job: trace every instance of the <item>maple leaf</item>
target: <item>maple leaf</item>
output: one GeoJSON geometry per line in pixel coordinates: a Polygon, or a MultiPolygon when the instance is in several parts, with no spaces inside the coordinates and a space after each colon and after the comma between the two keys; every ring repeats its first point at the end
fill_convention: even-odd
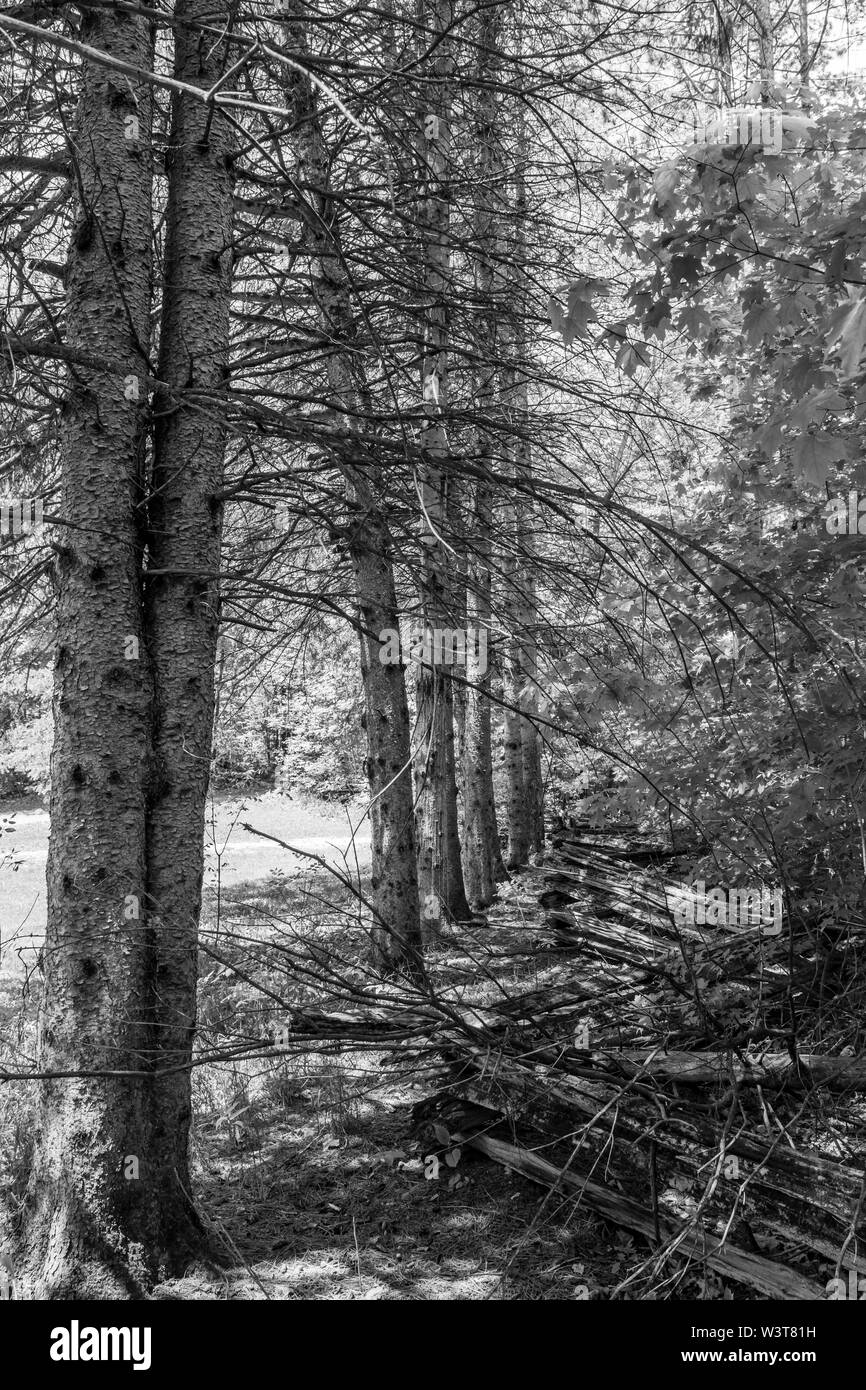
{"type": "Polygon", "coordinates": [[[778,305],[779,322],[780,326],[794,327],[799,330],[802,326],[803,317],[814,312],[816,307],[814,299],[798,291],[793,291],[782,296],[778,305]]]}
{"type": "Polygon", "coordinates": [[[611,325],[600,335],[599,340],[607,343],[615,353],[615,360],[617,367],[626,372],[628,376],[633,376],[638,367],[648,365],[648,357],[640,345],[629,341],[625,322],[618,322],[611,325]]]}
{"type": "Polygon", "coordinates": [[[568,285],[567,309],[564,310],[556,296],[551,296],[548,307],[550,319],[554,329],[562,334],[564,343],[567,348],[575,338],[587,337],[589,332],[588,325],[597,318],[593,305],[593,300],[596,295],[607,294],[607,282],[593,277],[582,277],[568,285]]]}
{"type": "Polygon", "coordinates": [[[795,469],[807,482],[821,487],[830,475],[832,464],[848,459],[848,445],[845,440],[814,434],[805,434],[796,440],[792,448],[792,462],[795,469]]]}
{"type": "Polygon", "coordinates": [[[787,384],[792,394],[796,395],[805,392],[811,388],[822,386],[828,379],[822,370],[818,361],[814,361],[808,354],[804,354],[795,361],[789,368],[787,374],[787,384]]]}
{"type": "Polygon", "coordinates": [[[814,118],[806,115],[796,115],[785,113],[782,122],[784,134],[793,136],[795,140],[808,137],[810,132],[818,128],[818,123],[814,118]]]}
{"type": "Polygon", "coordinates": [[[754,432],[749,442],[751,446],[757,448],[768,457],[772,457],[783,442],[782,424],[777,421],[769,421],[754,432]]]}
{"type": "Polygon", "coordinates": [[[753,306],[745,315],[743,327],[746,339],[751,345],[756,346],[769,336],[777,326],[778,320],[777,312],[771,304],[760,303],[753,306]]]}
{"type": "Polygon", "coordinates": [[[740,248],[751,254],[753,252],[757,250],[754,234],[747,226],[738,223],[731,230],[728,237],[729,244],[735,248],[740,248]]]}
{"type": "Polygon", "coordinates": [[[692,303],[683,308],[678,314],[677,323],[678,328],[694,339],[706,338],[713,332],[715,325],[712,317],[703,306],[692,303]]]}
{"type": "Polygon", "coordinates": [[[554,331],[564,334],[565,315],[562,307],[554,296],[550,296],[548,304],[548,309],[550,321],[554,331]]]}
{"type": "Polygon", "coordinates": [[[700,283],[701,263],[695,256],[687,255],[674,255],[671,260],[669,273],[672,291],[675,294],[679,293],[682,285],[692,285],[696,286],[700,283]]]}
{"type": "Polygon", "coordinates": [[[763,181],[757,171],[752,170],[736,179],[736,191],[737,199],[740,204],[755,201],[760,195],[763,190],[763,181]]]}
{"type": "Polygon", "coordinates": [[[651,305],[644,315],[646,331],[655,333],[658,338],[663,338],[665,333],[665,320],[671,320],[671,311],[670,302],[665,298],[661,298],[651,305]]]}
{"type": "Polygon", "coordinates": [[[674,197],[680,175],[680,170],[674,162],[669,162],[660,166],[655,172],[653,178],[653,184],[657,206],[660,212],[664,210],[674,197]]]}
{"type": "Polygon", "coordinates": [[[831,333],[835,335],[830,340],[831,346],[838,338],[843,377],[852,377],[857,373],[866,342],[866,299],[862,295],[845,305],[835,317],[831,333]]]}
{"type": "Polygon", "coordinates": [[[827,412],[837,414],[846,412],[850,406],[843,395],[831,388],[813,389],[798,403],[787,412],[787,424],[805,429],[810,424],[821,425],[827,412]]]}
{"type": "Polygon", "coordinates": [[[836,242],[827,262],[827,269],[825,275],[825,281],[826,285],[841,284],[843,279],[846,261],[846,240],[842,238],[836,242]]]}

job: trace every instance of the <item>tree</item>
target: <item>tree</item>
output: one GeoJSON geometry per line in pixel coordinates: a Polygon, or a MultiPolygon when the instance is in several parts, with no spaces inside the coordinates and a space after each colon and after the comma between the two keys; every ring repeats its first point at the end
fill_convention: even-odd
{"type": "MultiPolygon", "coordinates": [[[[220,512],[216,498],[222,474],[231,246],[231,136],[223,119],[195,97],[177,91],[173,103],[159,370],[151,369],[152,90],[111,67],[115,61],[151,72],[154,37],[148,20],[108,8],[86,13],[81,32],[101,57],[82,63],[79,106],[71,146],[78,205],[66,279],[66,334],[73,357],[62,438],[63,516],[70,519],[58,557],[55,719],[40,1068],[46,1071],[22,1242],[26,1284],[42,1298],[139,1296],[163,1270],[180,1268],[204,1244],[190,1198],[187,1157],[204,817],[213,706],[213,669],[217,628],[220,512]],[[148,393],[155,383],[153,469],[148,472],[148,393]]],[[[175,79],[208,89],[224,70],[227,48],[196,28],[213,11],[199,0],[181,0],[176,15],[175,79]]]]}
{"type": "MultiPolygon", "coordinates": [[[[493,783],[490,688],[492,679],[491,570],[494,487],[483,475],[472,488],[472,514],[469,529],[467,628],[484,635],[483,660],[474,641],[467,661],[462,758],[462,781],[464,808],[463,864],[468,899],[473,907],[484,908],[493,901],[496,881],[506,876],[500,850],[493,783]]],[[[478,19],[477,178],[475,222],[475,283],[482,310],[476,374],[477,409],[481,418],[477,432],[477,462],[484,475],[495,469],[495,437],[490,428],[497,413],[497,322],[505,307],[501,222],[505,179],[499,95],[496,91],[500,73],[504,5],[494,5],[481,12],[478,19]]]]}
{"type": "MultiPolygon", "coordinates": [[[[229,315],[233,259],[233,189],[234,135],[228,120],[197,98],[175,93],[172,100],[158,387],[154,399],[154,452],[148,502],[148,550],[144,584],[145,637],[154,670],[151,763],[148,789],[146,935],[151,957],[153,1087],[151,1157],[158,1154],[165,1207],[183,1231],[182,1211],[189,1215],[188,1139],[190,1118],[190,1065],[195,1032],[198,937],[204,854],[204,823],[214,715],[214,675],[220,619],[221,491],[226,445],[226,395],[229,373],[229,315]]],[[[230,65],[230,49],[198,26],[229,21],[229,11],[204,0],[178,0],[175,12],[175,79],[209,91],[230,65]]]]}
{"type": "MultiPolygon", "coordinates": [[[[347,547],[352,563],[358,608],[358,629],[365,700],[367,753],[373,862],[371,883],[377,965],[387,970],[399,969],[417,974],[420,967],[419,902],[414,830],[409,714],[402,661],[382,660],[388,655],[386,633],[400,632],[390,532],[374,481],[376,465],[358,434],[361,419],[372,416],[372,395],[356,348],[357,332],[348,278],[342,256],[339,216],[329,181],[330,160],[318,112],[313,84],[307,72],[293,66],[286,78],[295,120],[291,136],[298,164],[298,182],[303,191],[311,290],[322,330],[332,345],[326,360],[332,411],[348,434],[342,462],[349,512],[347,547]]],[[[305,4],[295,3],[287,35],[292,53],[309,61],[305,4]]]]}
{"type": "MultiPolygon", "coordinates": [[[[456,599],[448,568],[447,532],[453,510],[452,483],[446,465],[448,445],[444,422],[449,401],[448,304],[451,291],[449,181],[452,176],[451,112],[455,66],[450,33],[454,19],[451,0],[433,0],[422,9],[422,108],[418,114],[421,179],[418,227],[424,271],[424,315],[421,333],[420,375],[424,414],[421,441],[426,456],[421,491],[425,514],[422,523],[427,553],[421,576],[420,612],[424,631],[429,634],[428,651],[434,651],[433,632],[451,629],[456,599]]],[[[448,672],[434,661],[419,665],[416,683],[416,825],[419,889],[426,932],[434,937],[442,920],[469,917],[463,880],[458,824],[452,681],[448,672]]]]}

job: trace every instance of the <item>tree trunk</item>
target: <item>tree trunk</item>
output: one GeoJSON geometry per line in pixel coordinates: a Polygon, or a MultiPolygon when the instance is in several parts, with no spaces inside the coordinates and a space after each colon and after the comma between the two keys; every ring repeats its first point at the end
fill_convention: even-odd
{"type": "Polygon", "coordinates": [[[380,632],[398,629],[396,595],[388,529],[377,504],[360,514],[351,548],[359,610],[361,658],[365,700],[372,853],[372,896],[378,925],[374,928],[375,964],[380,970],[419,975],[421,938],[412,787],[410,726],[403,665],[381,663],[380,632]]]}
{"type": "Polygon", "coordinates": [[[530,832],[527,797],[524,782],[524,768],[522,730],[520,707],[523,686],[520,642],[514,637],[508,636],[503,663],[503,697],[505,704],[503,719],[503,764],[506,789],[505,809],[506,813],[507,839],[505,862],[509,869],[519,868],[527,862],[530,850],[530,832]]]}
{"type": "Polygon", "coordinates": [[[513,451],[514,498],[507,508],[508,521],[513,524],[513,549],[503,566],[511,633],[508,644],[505,667],[505,764],[508,789],[508,868],[515,868],[526,862],[531,853],[540,851],[544,846],[543,801],[539,735],[532,717],[537,708],[537,658],[534,523],[533,511],[525,485],[531,480],[532,464],[526,369],[527,348],[525,326],[528,311],[525,170],[527,151],[523,112],[518,115],[514,188],[511,300],[517,328],[510,336],[514,356],[505,373],[506,404],[515,428],[513,451]]]}
{"type": "MultiPolygon", "coordinates": [[[[151,964],[145,908],[146,866],[145,800],[148,763],[151,690],[150,652],[142,627],[141,587],[144,529],[141,524],[152,267],[150,87],[85,61],[73,138],[77,168],[78,207],[67,269],[67,338],[71,349],[111,365],[111,375],[78,367],[70,383],[62,420],[62,515],[73,517],[57,565],[56,645],[47,920],[39,1069],[67,1075],[44,1082],[16,1277],[24,1298],[136,1298],[176,1253],[175,1213],[162,1205],[172,1159],[154,1144],[151,1080],[146,1074],[151,1054],[151,964]]],[[[139,68],[151,68],[153,40],[146,20],[100,8],[84,12],[81,35],[87,43],[139,68]]]]}
{"type": "MultiPolygon", "coordinates": [[[[519,584],[518,627],[520,634],[520,662],[521,688],[519,703],[523,716],[520,727],[523,769],[523,790],[529,854],[544,850],[544,803],[541,761],[541,740],[535,719],[538,709],[538,641],[537,636],[538,608],[535,577],[537,550],[535,542],[536,509],[523,491],[517,494],[515,506],[525,576],[519,584]]],[[[516,446],[516,477],[523,484],[530,483],[532,475],[532,453],[529,438],[531,429],[526,378],[522,376],[517,387],[517,417],[523,436],[516,446]]],[[[525,358],[526,346],[522,315],[517,337],[520,358],[525,358]]],[[[520,313],[529,312],[522,305],[520,313]]]]}
{"type": "Polygon", "coordinates": [[[804,89],[808,89],[811,63],[810,53],[808,0],[799,0],[799,24],[798,35],[800,94],[801,104],[804,110],[811,111],[811,103],[804,97],[804,89]]]}
{"type": "Polygon", "coordinates": [[[734,17],[727,4],[719,4],[716,9],[718,42],[718,64],[717,68],[718,104],[720,108],[734,104],[734,86],[732,45],[735,28],[734,17]]]}
{"type": "Polygon", "coordinates": [[[775,47],[773,19],[769,0],[757,0],[754,12],[755,16],[760,82],[761,104],[767,106],[774,102],[774,81],[775,47]]]}
{"type": "MultiPolygon", "coordinates": [[[[525,781],[522,708],[524,696],[523,640],[526,609],[524,591],[523,538],[521,534],[517,493],[515,488],[510,495],[506,492],[501,508],[501,523],[504,536],[504,549],[500,560],[503,616],[507,635],[503,643],[502,668],[503,722],[503,769],[505,784],[505,820],[507,832],[506,864],[509,869],[519,868],[527,862],[531,843],[529,803],[525,781]]],[[[504,414],[513,422],[519,414],[515,407],[516,375],[514,364],[516,341],[512,326],[503,326],[501,333],[503,344],[502,393],[504,414]]],[[[509,445],[508,474],[517,481],[519,442],[512,440],[509,445]]]]}
{"type": "Polygon", "coordinates": [[[525,682],[522,704],[524,715],[521,727],[524,790],[528,804],[527,811],[530,853],[541,853],[544,848],[544,796],[541,760],[541,740],[534,717],[538,707],[538,651],[533,622],[537,615],[534,581],[527,576],[527,604],[529,616],[523,650],[523,670],[525,682]]]}
{"type": "MultiPolygon", "coordinates": [[[[293,68],[286,81],[295,121],[291,137],[298,164],[299,182],[305,193],[306,240],[311,262],[311,289],[320,324],[335,345],[327,359],[333,412],[348,433],[351,458],[341,460],[351,515],[347,544],[353,567],[364,694],[372,850],[372,904],[376,919],[374,930],[374,962],[379,970],[421,974],[419,908],[411,766],[410,726],[403,664],[383,662],[382,632],[400,632],[390,532],[381,502],[367,474],[375,460],[365,458],[356,423],[361,409],[371,414],[370,393],[363,366],[352,345],[358,333],[341,248],[339,217],[329,182],[330,162],[312,85],[305,74],[293,68]]],[[[308,53],[304,5],[296,0],[287,29],[287,44],[303,59],[308,53]]]]}
{"type": "MultiPolygon", "coordinates": [[[[464,693],[462,767],[464,810],[463,864],[467,895],[472,908],[484,908],[494,900],[496,881],[507,877],[500,850],[493,785],[490,689],[492,653],[491,610],[491,575],[492,483],[482,478],[475,484],[473,517],[470,527],[467,596],[467,626],[485,635],[484,660],[479,660],[479,645],[467,641],[467,687],[464,693]]],[[[496,268],[504,172],[495,83],[499,75],[503,9],[498,6],[482,11],[479,17],[479,76],[477,120],[476,251],[475,282],[482,313],[476,395],[481,422],[477,432],[478,464],[492,476],[497,472],[490,432],[483,422],[494,414],[496,393],[497,321],[502,305],[504,276],[496,268]]]]}
{"type": "Polygon", "coordinates": [[[492,766],[492,733],[489,694],[491,680],[490,663],[492,654],[491,617],[491,593],[488,537],[492,519],[489,490],[486,484],[478,483],[475,505],[476,532],[467,593],[467,626],[487,635],[486,650],[474,641],[467,641],[467,656],[463,748],[464,839],[464,875],[468,899],[474,909],[489,906],[495,896],[495,884],[507,877],[501,854],[496,814],[492,766]],[[485,659],[479,661],[479,647],[485,659]]]}
{"type": "MultiPolygon", "coordinates": [[[[426,456],[422,486],[425,557],[421,586],[421,613],[430,651],[434,651],[433,631],[452,628],[451,616],[455,608],[449,578],[449,556],[446,549],[449,514],[448,483],[445,461],[449,450],[444,421],[448,398],[448,297],[451,291],[449,232],[450,223],[451,113],[454,60],[448,35],[453,19],[453,0],[421,1],[421,43],[432,52],[426,70],[425,105],[420,114],[420,147],[422,178],[419,221],[425,270],[421,382],[424,417],[420,440],[426,456]]],[[[458,825],[452,683],[449,674],[435,660],[419,666],[416,684],[416,824],[419,890],[422,902],[422,930],[428,940],[436,939],[443,920],[466,919],[469,915],[463,880],[458,825]]]]}
{"type": "MultiPolygon", "coordinates": [[[[167,1179],[160,1199],[172,1207],[178,1225],[195,1221],[182,1189],[189,1191],[187,1148],[190,1117],[190,1061],[195,1031],[198,934],[204,859],[204,823],[213,731],[215,662],[219,624],[219,582],[222,506],[215,500],[223,481],[225,446],[224,400],[229,367],[229,315],[232,269],[232,131],[227,121],[201,101],[179,93],[173,96],[159,377],[169,385],[153,402],[156,421],[145,612],[155,675],[153,753],[147,823],[149,938],[153,955],[152,1026],[162,1068],[181,1068],[153,1080],[154,1137],[167,1179]]],[[[186,25],[228,23],[229,10],[206,0],[179,0],[175,8],[175,77],[205,90],[216,82],[230,61],[227,48],[186,25]]]]}

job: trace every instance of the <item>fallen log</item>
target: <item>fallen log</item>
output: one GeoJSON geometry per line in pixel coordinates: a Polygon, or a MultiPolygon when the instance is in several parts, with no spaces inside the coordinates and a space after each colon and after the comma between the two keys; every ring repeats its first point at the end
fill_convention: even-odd
{"type": "Polygon", "coordinates": [[[657,1163],[662,1176],[687,1178],[700,1189],[723,1141],[726,1155],[740,1159],[736,1174],[719,1181],[712,1212],[727,1219],[740,1191],[750,1194],[750,1223],[771,1233],[796,1221],[801,1241],[824,1255],[832,1237],[838,1253],[845,1235],[859,1220],[864,1181],[862,1169],[802,1148],[792,1150],[780,1134],[768,1135],[739,1128],[721,1142],[717,1126],[708,1116],[656,1096],[666,1114],[659,1116],[657,1105],[634,1089],[639,1083],[615,1084],[610,1076],[596,1075],[592,1080],[563,1073],[554,1065],[549,1068],[529,1067],[519,1059],[499,1058],[492,1079],[455,1078],[455,1086],[475,1104],[506,1100],[510,1123],[525,1125],[570,1144],[577,1138],[595,1160],[603,1153],[607,1172],[615,1152],[620,1178],[647,1183],[650,1164],[657,1163]]]}
{"type": "Polygon", "coordinates": [[[794,1086],[802,1088],[825,1087],[866,1092],[866,1057],[842,1057],[815,1053],[801,1054],[796,1065],[788,1053],[764,1054],[757,1060],[743,1062],[729,1053],[680,1051],[665,1053],[633,1051],[618,1053],[592,1053],[617,1066],[626,1076],[642,1079],[669,1080],[688,1085],[722,1084],[753,1085],[774,1088],[794,1086]]]}
{"type": "Polygon", "coordinates": [[[757,1290],[767,1297],[798,1301],[814,1301],[826,1296],[820,1286],[784,1265],[724,1242],[701,1227],[692,1233],[685,1224],[677,1225],[621,1193],[612,1191],[587,1177],[561,1169],[525,1149],[489,1135],[480,1135],[466,1141],[467,1145],[515,1172],[552,1190],[571,1192],[590,1209],[618,1226],[632,1230],[655,1243],[658,1234],[666,1244],[675,1240],[677,1251],[709,1266],[718,1273],[757,1290]]]}
{"type": "Polygon", "coordinates": [[[641,867],[683,857],[683,851],[671,849],[660,844],[653,847],[632,848],[627,846],[616,846],[587,842],[579,838],[572,838],[562,835],[554,835],[553,840],[554,847],[565,857],[572,857],[578,854],[587,853],[633,864],[641,867]]]}

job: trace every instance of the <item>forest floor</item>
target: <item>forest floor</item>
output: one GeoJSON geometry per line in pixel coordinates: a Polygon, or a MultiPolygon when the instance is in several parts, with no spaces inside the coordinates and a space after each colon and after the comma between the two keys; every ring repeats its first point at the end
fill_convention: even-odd
{"type": "MultiPolygon", "coordinates": [[[[308,1052],[304,1056],[209,1065],[197,1071],[194,1146],[197,1204],[227,1264],[220,1272],[165,1283],[155,1296],[174,1299],[565,1299],[606,1296],[637,1260],[636,1242],[561,1195],[552,1200],[543,1189],[466,1148],[457,1166],[432,1179],[425,1174],[425,1154],[412,1132],[412,1106],[435,1090],[435,1083],[402,1075],[385,1052],[342,1052],[338,1055],[308,1052]]],[[[345,926],[326,926],[320,904],[339,898],[329,874],[302,874],[237,885],[222,897],[221,939],[247,939],[268,920],[317,936],[345,956],[352,951],[345,926]]],[[[543,875],[531,869],[513,879],[489,913],[485,942],[508,950],[544,919],[538,901],[543,875]]],[[[235,1025],[243,1007],[257,1011],[251,992],[217,972],[203,983],[202,1020],[211,1044],[219,1037],[221,1016],[235,1025]]],[[[554,967],[542,960],[529,973],[524,960],[506,970],[510,988],[530,988],[554,967]]],[[[430,959],[431,980],[440,984],[453,980],[456,958],[446,945],[430,959]]],[[[460,993],[477,1004],[491,988],[475,984],[460,993]]]]}
{"type": "MultiPolygon", "coordinates": [[[[213,1266],[158,1287],[160,1299],[553,1299],[637,1297],[619,1285],[648,1255],[649,1246],[588,1211],[575,1196],[552,1194],[467,1147],[434,1177],[412,1119],[413,1106],[437,1093],[442,1071],[432,1049],[426,1065],[394,1048],[306,1044],[275,1056],[266,1039],[294,1007],[339,1011],[350,978],[374,996],[380,984],[364,972],[365,933],[348,880],[366,882],[370,836],[363,825],[352,841],[344,808],[268,795],[216,798],[209,828],[202,933],[199,1047],[214,1059],[193,1069],[193,1196],[216,1253],[213,1266]]],[[[535,867],[512,877],[483,921],[454,930],[427,959],[432,984],[466,1006],[483,1008],[525,991],[573,985],[579,964],[544,945],[543,871],[535,867]]],[[[42,934],[47,818],[40,806],[15,806],[12,834],[0,843],[19,868],[0,867],[0,1022],[21,1066],[34,1058],[36,990],[27,986],[42,934]]],[[[0,1116],[7,1162],[0,1164],[0,1189],[26,1160],[33,1097],[21,1086],[2,1088],[0,1116]]],[[[732,1296],[697,1264],[680,1272],[673,1297],[715,1299],[732,1296]]]]}
{"type": "MultiPolygon", "coordinates": [[[[458,1167],[427,1180],[423,1156],[411,1134],[411,1106],[431,1090],[409,1084],[376,1053],[308,1053],[298,1058],[229,1062],[196,1069],[193,1144],[195,1200],[218,1257],[213,1269],[164,1284],[154,1294],[162,1299],[399,1299],[572,1298],[580,1287],[598,1297],[618,1282],[634,1241],[612,1229],[600,1239],[600,1222],[571,1203],[551,1205],[542,1189],[467,1149],[458,1167]]],[[[221,951],[289,932],[349,954],[358,948],[344,910],[351,898],[336,876],[368,873],[370,835],[356,808],[267,794],[214,797],[207,832],[203,935],[221,951]]],[[[33,1053],[36,989],[28,987],[44,932],[48,815],[33,798],[0,809],[0,1025],[17,1032],[19,1059],[33,1053]]],[[[200,1006],[203,1032],[210,1040],[243,1032],[247,1017],[260,1018],[255,990],[218,969],[209,971],[204,961],[200,1006]]],[[[529,931],[542,914],[537,902],[542,875],[531,870],[517,879],[489,914],[491,934],[529,931]]],[[[21,1087],[4,1091],[1,1121],[8,1151],[2,1185],[26,1152],[32,1097],[21,1087]]],[[[447,974],[447,950],[439,963],[447,974]]]]}

